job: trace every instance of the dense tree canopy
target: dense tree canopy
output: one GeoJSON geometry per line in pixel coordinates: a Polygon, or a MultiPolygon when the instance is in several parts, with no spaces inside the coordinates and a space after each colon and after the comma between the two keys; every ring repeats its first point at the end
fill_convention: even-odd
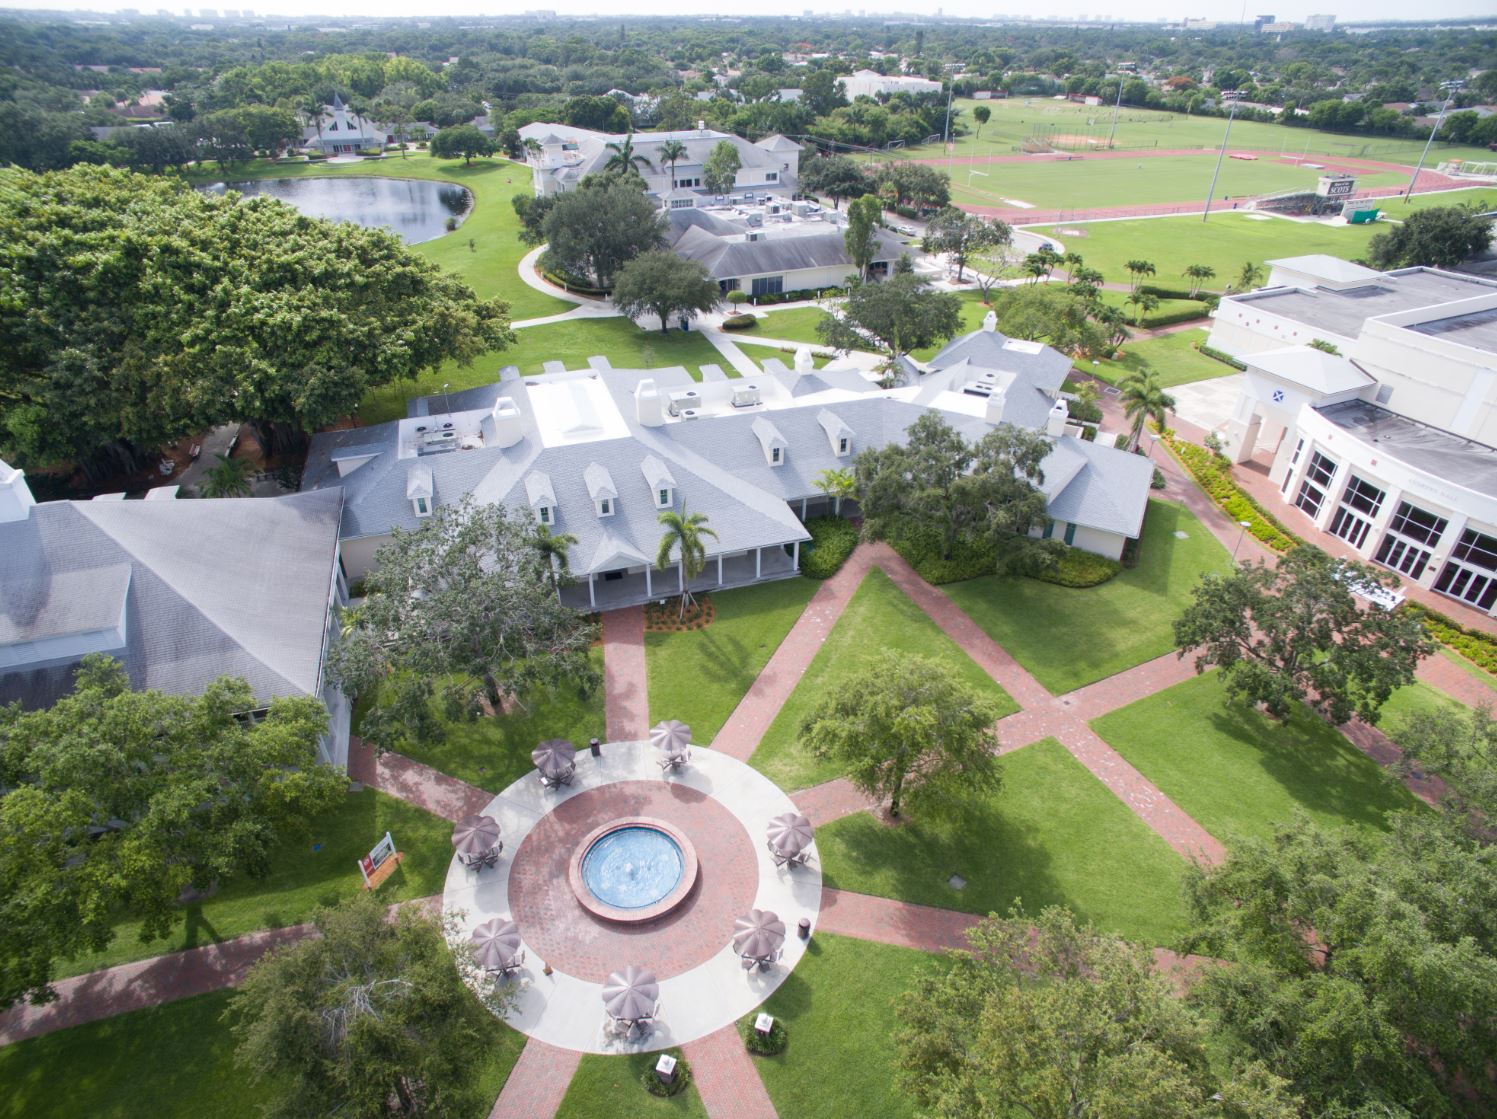
{"type": "Polygon", "coordinates": [[[328,719],[317,698],[276,699],[263,718],[249,723],[240,717],[261,706],[245,682],[226,678],[211,684],[200,698],[131,691],[123,667],[107,657],[89,656],[78,670],[75,690],[49,709],[24,712],[16,705],[0,708],[0,836],[0,1006],[45,995],[56,961],[103,949],[113,937],[116,920],[141,919],[143,938],[164,937],[179,914],[176,902],[185,889],[203,890],[239,876],[264,874],[275,843],[336,803],[347,784],[342,772],[317,763],[317,744],[328,719]]]}
{"type": "Polygon", "coordinates": [[[452,931],[417,907],[405,907],[392,919],[374,895],[359,894],[336,907],[319,909],[312,921],[319,935],[273,950],[252,968],[232,1000],[229,1015],[238,1044],[236,1058],[270,1095],[268,1114],[279,1119],[316,1119],[331,1115],[373,1119],[393,1114],[448,1116],[481,1114],[492,1105],[477,1085],[481,1049],[492,1040],[496,1026],[489,1013],[507,1006],[506,990],[478,976],[464,937],[447,940],[452,931]],[[484,992],[486,1009],[464,982],[465,978],[484,992]]]}
{"type": "Polygon", "coordinates": [[[534,526],[503,505],[485,505],[468,498],[458,505],[439,505],[419,530],[400,531],[376,554],[376,566],[366,578],[366,600],[346,618],[345,633],[330,655],[329,672],[350,694],[377,694],[377,704],[364,716],[363,733],[382,747],[393,748],[414,737],[440,733],[429,720],[429,703],[439,684],[453,713],[473,712],[481,701],[497,712],[504,700],[541,686],[571,685],[587,691],[597,683],[586,656],[593,634],[581,615],[559,603],[550,566],[534,545],[534,526]]]}
{"type": "Polygon", "coordinates": [[[659,317],[661,333],[667,332],[673,319],[691,320],[699,313],[711,311],[719,305],[721,298],[718,283],[709,277],[705,265],[698,261],[686,260],[667,250],[651,250],[636,257],[623,266],[616,277],[612,294],[613,303],[623,314],[636,319],[647,312],[659,317]]]}
{"type": "Polygon", "coordinates": [[[1007,247],[1012,242],[1012,230],[1006,223],[996,219],[990,220],[947,205],[930,220],[922,246],[926,252],[947,254],[952,263],[957,265],[957,282],[963,281],[966,267],[973,257],[1007,247]]]}
{"type": "Polygon", "coordinates": [[[844,350],[880,349],[893,362],[914,350],[946,341],[955,335],[961,325],[961,301],[954,293],[938,291],[913,274],[896,274],[883,281],[855,285],[837,315],[829,313],[817,322],[817,333],[827,345],[844,350]]]}
{"type": "Polygon", "coordinates": [[[440,158],[463,158],[465,165],[471,164],[472,158],[492,156],[497,150],[497,144],[472,124],[460,124],[441,129],[431,141],[431,153],[440,158]]]}
{"type": "Polygon", "coordinates": [[[548,245],[549,262],[574,276],[594,279],[602,287],[610,286],[618,270],[639,254],[663,247],[665,239],[665,220],[643,192],[636,177],[610,176],[589,176],[578,190],[560,194],[546,206],[541,225],[548,245]]]}
{"type": "Polygon", "coordinates": [[[81,167],[45,175],[14,173],[0,181],[0,299],[0,454],[32,467],[72,459],[131,466],[140,451],[216,423],[242,419],[259,424],[269,446],[272,426],[309,432],[353,411],[369,390],[419,373],[451,358],[464,363],[511,340],[505,303],[478,300],[465,283],[417,257],[392,233],[307,218],[273,200],[210,196],[171,182],[106,168],[81,167]]]}
{"type": "Polygon", "coordinates": [[[1213,665],[1223,668],[1228,695],[1261,705],[1273,716],[1285,717],[1297,701],[1307,702],[1337,725],[1356,715],[1373,723],[1394,689],[1413,682],[1416,663],[1434,649],[1420,622],[1411,615],[1370,605],[1353,595],[1353,587],[1377,588],[1396,587],[1396,578],[1366,565],[1336,560],[1311,547],[1299,547],[1282,558],[1274,569],[1262,563],[1244,566],[1227,575],[1207,574],[1196,588],[1192,603],[1175,623],[1176,644],[1182,657],[1195,650],[1198,673],[1213,665]]]}
{"type": "Polygon", "coordinates": [[[1492,218],[1483,217],[1478,207],[1462,205],[1421,210],[1410,214],[1400,223],[1374,236],[1368,244],[1368,260],[1372,267],[1385,270],[1416,266],[1451,268],[1489,247],[1492,239],[1492,218]]]}

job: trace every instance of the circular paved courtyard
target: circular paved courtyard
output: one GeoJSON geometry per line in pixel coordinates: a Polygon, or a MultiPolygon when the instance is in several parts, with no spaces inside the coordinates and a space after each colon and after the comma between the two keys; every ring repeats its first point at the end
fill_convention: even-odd
{"type": "Polygon", "coordinates": [[[797,964],[806,946],[793,932],[803,916],[816,923],[822,880],[817,862],[792,870],[775,867],[764,842],[769,819],[796,806],[765,776],[726,755],[695,747],[686,769],[662,779],[656,752],[647,741],[605,744],[600,759],[579,751],[573,786],[544,791],[534,771],[501,792],[484,811],[498,820],[506,848],[496,868],[473,871],[452,860],[444,892],[443,913],[456,917],[463,933],[496,916],[517,922],[527,956],[508,1023],[531,1036],[564,1048],[601,1053],[662,1049],[705,1036],[745,1015],[765,999],[797,964]],[[682,903],[663,916],[637,926],[614,923],[585,911],[568,884],[568,864],[581,839],[615,819],[643,816],[664,820],[686,834],[701,864],[698,881],[682,903]],[[606,1032],[601,992],[607,974],[631,964],[653,970],[661,986],[657,1024],[651,1035],[628,1043],[606,1032]],[[769,971],[745,972],[730,945],[734,919],[752,907],[776,911],[789,930],[782,960],[769,971]]]}

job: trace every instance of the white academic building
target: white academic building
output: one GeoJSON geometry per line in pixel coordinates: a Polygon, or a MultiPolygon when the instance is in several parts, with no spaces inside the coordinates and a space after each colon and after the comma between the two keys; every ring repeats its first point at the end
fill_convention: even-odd
{"type": "Polygon", "coordinates": [[[1382,273],[1332,257],[1310,256],[1273,261],[1266,288],[1221,300],[1209,344],[1247,363],[1245,385],[1227,429],[1227,452],[1236,462],[1265,459],[1283,500],[1366,560],[1394,570],[1408,581],[1493,615],[1497,608],[1497,281],[1434,269],[1414,268],[1382,273]],[[1316,340],[1335,346],[1335,355],[1309,345],[1316,340]]]}

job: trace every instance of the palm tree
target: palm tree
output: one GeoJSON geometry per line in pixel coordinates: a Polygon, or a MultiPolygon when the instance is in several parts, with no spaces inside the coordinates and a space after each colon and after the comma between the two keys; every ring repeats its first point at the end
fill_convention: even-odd
{"type": "Polygon", "coordinates": [[[553,589],[559,593],[561,580],[569,574],[569,548],[577,544],[576,536],[566,533],[553,533],[547,525],[539,525],[532,540],[532,544],[539,558],[549,571],[553,589]]]}
{"type": "Polygon", "coordinates": [[[1260,264],[1249,261],[1243,264],[1233,285],[1237,291],[1247,291],[1255,289],[1262,284],[1264,277],[1264,270],[1260,264]]]}
{"type": "Polygon", "coordinates": [[[655,565],[662,571],[670,565],[672,552],[679,548],[681,600],[680,615],[682,619],[689,604],[693,599],[689,589],[690,581],[701,574],[705,567],[705,545],[702,537],[718,538],[718,534],[708,526],[708,515],[701,513],[687,514],[684,504],[680,513],[671,510],[660,513],[657,521],[667,528],[661,539],[655,565]]]}
{"type": "Polygon", "coordinates": [[[688,150],[682,141],[675,140],[667,140],[660,145],[657,152],[657,157],[670,166],[670,184],[673,190],[675,186],[675,168],[678,161],[687,157],[688,150]]]}
{"type": "Polygon", "coordinates": [[[523,139],[523,147],[527,157],[538,161],[543,152],[543,148],[539,141],[532,137],[523,139]]]}
{"type": "Polygon", "coordinates": [[[1074,251],[1066,251],[1061,259],[1067,270],[1067,283],[1073,282],[1076,270],[1082,266],[1084,262],[1083,256],[1079,253],[1074,251]]]}
{"type": "Polygon", "coordinates": [[[834,498],[834,514],[839,516],[842,499],[856,497],[857,491],[855,474],[851,469],[831,467],[823,470],[812,479],[813,483],[828,495],[834,498]]]}
{"type": "Polygon", "coordinates": [[[1154,263],[1144,260],[1131,260],[1126,263],[1125,267],[1132,277],[1132,285],[1135,292],[1140,287],[1145,276],[1153,276],[1156,272],[1154,263]]]}
{"type": "Polygon", "coordinates": [[[1156,309],[1159,305],[1160,299],[1152,293],[1134,289],[1126,298],[1124,302],[1135,306],[1134,325],[1141,325],[1143,315],[1156,309]]]}
{"type": "Polygon", "coordinates": [[[207,469],[200,489],[204,497],[217,498],[246,497],[252,492],[249,480],[249,463],[245,460],[236,460],[218,453],[216,463],[207,469]]]}
{"type": "Polygon", "coordinates": [[[615,173],[626,176],[632,173],[638,173],[640,167],[652,168],[649,158],[635,152],[632,141],[632,132],[620,142],[610,142],[604,146],[611,154],[605,163],[603,169],[604,173],[615,173]]]}
{"type": "Polygon", "coordinates": [[[1132,423],[1127,450],[1136,451],[1146,421],[1152,419],[1161,430],[1166,426],[1167,411],[1175,406],[1175,400],[1158,385],[1156,373],[1148,367],[1144,367],[1119,383],[1121,398],[1124,405],[1125,414],[1132,423]]]}
{"type": "Polygon", "coordinates": [[[1216,273],[1209,265],[1193,264],[1186,267],[1182,274],[1190,280],[1189,296],[1194,299],[1199,293],[1205,281],[1214,277],[1216,273]]]}

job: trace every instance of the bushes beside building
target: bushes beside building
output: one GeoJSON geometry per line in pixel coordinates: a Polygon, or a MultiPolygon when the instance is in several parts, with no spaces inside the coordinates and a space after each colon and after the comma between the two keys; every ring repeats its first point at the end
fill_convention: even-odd
{"type": "Polygon", "coordinates": [[[837,572],[856,546],[860,536],[858,527],[838,516],[812,517],[804,523],[811,536],[811,541],[802,545],[800,552],[800,570],[802,574],[814,579],[827,579],[837,572]]]}
{"type": "Polygon", "coordinates": [[[1248,523],[1247,531],[1266,546],[1278,553],[1286,553],[1301,543],[1281,522],[1245,492],[1231,477],[1229,463],[1220,456],[1204,448],[1167,435],[1162,440],[1206,493],[1234,520],[1248,523]]]}

